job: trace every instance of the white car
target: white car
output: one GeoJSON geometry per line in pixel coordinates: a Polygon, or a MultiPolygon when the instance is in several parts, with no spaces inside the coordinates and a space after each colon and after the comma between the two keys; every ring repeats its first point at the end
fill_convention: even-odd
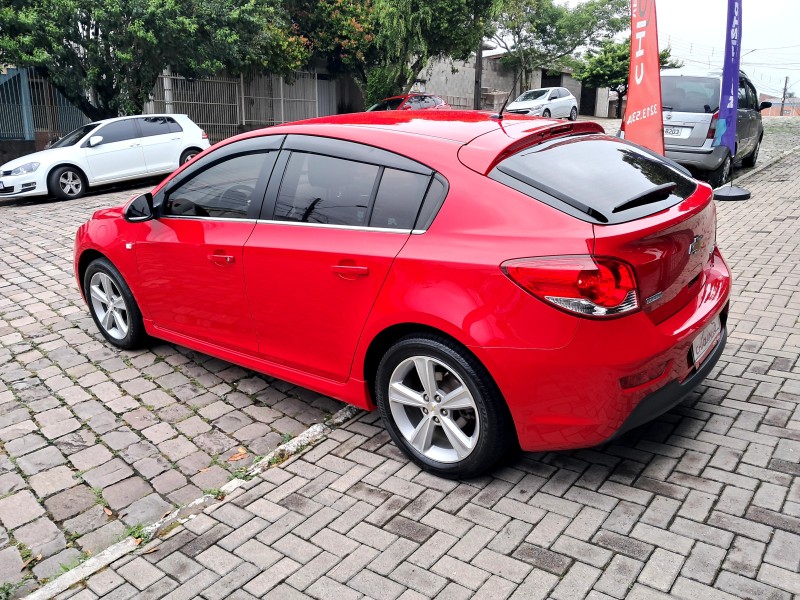
{"type": "Polygon", "coordinates": [[[0,198],[50,195],[60,199],[72,199],[81,197],[89,187],[144,177],[168,174],[210,145],[207,134],[185,115],[142,115],[109,119],[87,124],[67,134],[45,150],[18,158],[0,166],[0,198]]]}
{"type": "Polygon", "coordinates": [[[506,112],[525,114],[547,118],[553,117],[558,118],[567,118],[573,121],[577,119],[578,111],[577,100],[570,91],[562,87],[552,87],[548,88],[540,88],[526,91],[506,107],[506,112]]]}

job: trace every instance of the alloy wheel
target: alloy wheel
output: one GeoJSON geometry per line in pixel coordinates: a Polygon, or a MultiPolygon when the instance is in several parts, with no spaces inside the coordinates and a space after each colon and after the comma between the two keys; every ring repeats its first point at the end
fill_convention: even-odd
{"type": "Polygon", "coordinates": [[[82,188],[82,181],[79,175],[73,171],[66,171],[59,177],[59,185],[64,194],[71,196],[79,194],[82,188]]]}
{"type": "Polygon", "coordinates": [[[475,401],[472,394],[462,379],[442,361],[426,356],[413,356],[402,361],[392,372],[388,392],[389,405],[393,419],[400,433],[411,446],[428,459],[444,463],[454,463],[464,460],[475,449],[480,433],[480,421],[475,401]]]}
{"type": "Polygon", "coordinates": [[[187,154],[183,162],[186,163],[192,160],[197,154],[198,153],[190,153],[188,154],[187,154]]]}
{"type": "Polygon", "coordinates": [[[89,288],[91,303],[100,325],[109,336],[119,340],[124,339],[128,333],[129,327],[129,314],[125,301],[118,287],[110,276],[102,272],[97,272],[91,278],[89,288]]]}

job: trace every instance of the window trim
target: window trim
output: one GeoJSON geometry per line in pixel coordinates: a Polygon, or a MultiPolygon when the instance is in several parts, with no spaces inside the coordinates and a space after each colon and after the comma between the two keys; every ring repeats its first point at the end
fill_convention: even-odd
{"type": "Polygon", "coordinates": [[[114,142],[103,142],[106,143],[114,143],[125,142],[131,140],[142,139],[141,130],[137,121],[138,117],[130,117],[121,119],[108,123],[101,124],[100,126],[91,132],[88,138],[81,144],[80,148],[87,148],[91,138],[97,135],[101,135],[102,130],[108,126],[127,121],[133,122],[134,129],[136,133],[136,136],[132,138],[128,138],[124,140],[118,140],[114,142]]]}

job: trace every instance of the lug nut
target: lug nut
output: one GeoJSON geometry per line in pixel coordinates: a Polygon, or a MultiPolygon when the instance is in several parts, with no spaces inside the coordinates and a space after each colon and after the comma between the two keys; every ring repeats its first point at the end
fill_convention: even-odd
{"type": "Polygon", "coordinates": [[[447,416],[448,412],[446,409],[442,409],[440,412],[442,416],[447,416]]]}
{"type": "Polygon", "coordinates": [[[436,402],[440,402],[441,400],[441,396],[437,394],[434,398],[436,402]]]}
{"type": "Polygon", "coordinates": [[[438,424],[440,422],[438,417],[435,417],[433,418],[434,422],[438,424]]]}

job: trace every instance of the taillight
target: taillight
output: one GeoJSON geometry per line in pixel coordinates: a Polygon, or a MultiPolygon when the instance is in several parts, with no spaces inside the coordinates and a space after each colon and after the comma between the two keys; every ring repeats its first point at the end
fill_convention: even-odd
{"type": "Polygon", "coordinates": [[[201,139],[208,139],[208,135],[207,132],[203,131],[201,131],[201,139]]]}
{"type": "Polygon", "coordinates": [[[707,135],[707,139],[714,139],[718,123],[719,115],[719,110],[713,113],[711,121],[707,135]]]}
{"type": "Polygon", "coordinates": [[[547,257],[516,259],[504,262],[501,266],[503,272],[527,292],[567,312],[594,317],[610,317],[632,312],[639,308],[635,276],[632,267],[626,263],[613,258],[586,256],[557,256],[547,257]]]}

